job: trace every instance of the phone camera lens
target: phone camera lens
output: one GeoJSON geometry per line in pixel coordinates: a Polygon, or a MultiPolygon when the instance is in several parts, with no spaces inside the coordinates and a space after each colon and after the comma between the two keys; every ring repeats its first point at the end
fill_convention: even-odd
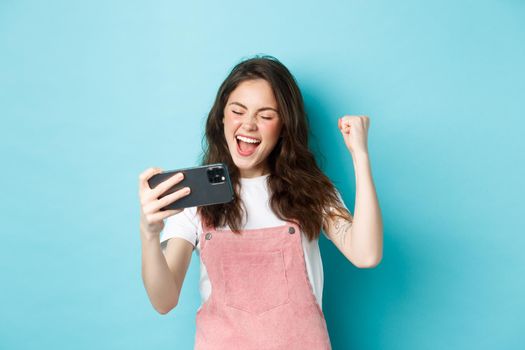
{"type": "Polygon", "coordinates": [[[211,168],[207,170],[207,174],[209,182],[213,184],[222,183],[224,182],[225,178],[224,173],[224,169],[220,167],[214,167],[216,168],[211,168]]]}

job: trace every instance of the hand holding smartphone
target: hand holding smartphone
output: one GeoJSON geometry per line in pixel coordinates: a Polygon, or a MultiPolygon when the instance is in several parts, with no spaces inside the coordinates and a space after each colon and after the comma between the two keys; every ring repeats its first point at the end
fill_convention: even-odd
{"type": "Polygon", "coordinates": [[[184,197],[176,199],[160,209],[161,211],[216,204],[226,203],[233,200],[233,191],[227,167],[224,163],[216,163],[214,164],[172,170],[153,175],[148,181],[150,188],[153,189],[177,173],[182,173],[184,177],[181,181],[176,183],[158,197],[158,200],[185,187],[190,187],[190,193],[184,197]]]}
{"type": "Polygon", "coordinates": [[[180,212],[187,207],[225,203],[233,200],[233,192],[227,166],[221,163],[181,169],[164,172],[159,168],[149,168],[139,175],[139,191],[141,214],[140,224],[142,237],[148,240],[157,240],[160,233],[164,226],[164,219],[180,212]]]}

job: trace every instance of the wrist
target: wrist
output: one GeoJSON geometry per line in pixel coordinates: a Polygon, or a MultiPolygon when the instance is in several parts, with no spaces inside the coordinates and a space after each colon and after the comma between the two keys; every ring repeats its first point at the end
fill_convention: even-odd
{"type": "Polygon", "coordinates": [[[151,244],[152,242],[156,242],[158,243],[160,239],[160,234],[158,233],[151,233],[141,227],[140,230],[140,235],[141,241],[145,244],[151,244]]]}
{"type": "Polygon", "coordinates": [[[369,154],[367,150],[360,150],[358,151],[350,151],[352,158],[356,161],[369,159],[369,154]]]}

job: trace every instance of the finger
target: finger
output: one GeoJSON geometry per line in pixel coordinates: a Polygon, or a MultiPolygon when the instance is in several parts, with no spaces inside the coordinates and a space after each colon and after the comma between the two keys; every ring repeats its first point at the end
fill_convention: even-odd
{"type": "Polygon", "coordinates": [[[158,198],[164,193],[172,187],[183,180],[185,175],[181,172],[174,174],[171,176],[166,180],[165,180],[152,190],[148,196],[150,196],[156,199],[158,198]]]}
{"type": "Polygon", "coordinates": [[[172,210],[160,211],[154,214],[149,215],[149,217],[148,218],[151,223],[158,222],[159,222],[170,216],[180,213],[183,210],[181,209],[176,209],[172,210]]]}
{"type": "Polygon", "coordinates": [[[144,213],[153,213],[158,211],[162,208],[186,196],[191,192],[189,187],[185,187],[170,194],[160,199],[154,200],[147,204],[144,208],[144,213]]]}
{"type": "Polygon", "coordinates": [[[345,127],[346,125],[350,125],[350,121],[348,116],[344,116],[339,119],[339,129],[341,129],[345,127]]]}
{"type": "Polygon", "coordinates": [[[140,193],[141,203],[144,207],[146,203],[148,203],[157,200],[160,196],[177,183],[181,181],[184,177],[183,173],[176,173],[171,176],[165,180],[164,180],[153,189],[152,190],[149,186],[140,193]]]}
{"type": "Polygon", "coordinates": [[[343,124],[341,130],[344,133],[349,133],[351,128],[351,125],[347,124],[343,124]]]}
{"type": "Polygon", "coordinates": [[[141,191],[141,192],[145,189],[150,189],[149,185],[147,182],[147,180],[157,173],[163,172],[162,171],[162,169],[157,167],[150,167],[139,175],[139,191],[141,191]]]}
{"type": "Polygon", "coordinates": [[[341,127],[343,128],[347,126],[351,125],[351,117],[347,116],[345,116],[341,118],[341,127]]]}
{"type": "Polygon", "coordinates": [[[164,197],[153,202],[154,204],[153,208],[157,211],[160,211],[160,209],[190,194],[190,192],[191,192],[189,187],[185,187],[183,188],[178,190],[164,197]]]}

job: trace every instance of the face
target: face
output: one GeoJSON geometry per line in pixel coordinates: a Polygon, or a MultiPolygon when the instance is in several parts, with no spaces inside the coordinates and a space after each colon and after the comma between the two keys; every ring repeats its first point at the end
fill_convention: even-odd
{"type": "Polygon", "coordinates": [[[282,121],[279,115],[276,101],[270,84],[264,79],[246,80],[239,84],[229,97],[224,110],[224,132],[232,159],[240,171],[240,176],[246,178],[260,176],[268,173],[267,158],[278,141],[282,127],[282,121]]]}

